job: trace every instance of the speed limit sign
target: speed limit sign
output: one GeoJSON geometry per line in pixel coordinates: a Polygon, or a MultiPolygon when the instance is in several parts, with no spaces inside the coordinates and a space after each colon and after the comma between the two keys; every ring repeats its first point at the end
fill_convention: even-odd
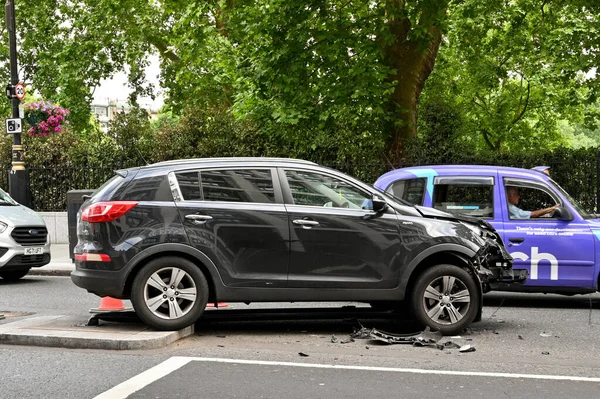
{"type": "Polygon", "coordinates": [[[15,85],[15,95],[19,100],[23,100],[24,97],[26,92],[25,87],[22,83],[19,83],[15,85]]]}

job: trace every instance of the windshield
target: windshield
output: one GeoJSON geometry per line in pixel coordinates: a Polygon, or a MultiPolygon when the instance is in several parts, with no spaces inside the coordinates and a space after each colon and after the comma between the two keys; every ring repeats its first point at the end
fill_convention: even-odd
{"type": "Polygon", "coordinates": [[[576,210],[580,215],[582,218],[586,219],[590,219],[595,217],[595,216],[589,213],[573,198],[557,183],[554,180],[550,179],[550,180],[560,192],[570,203],[576,210]]]}
{"type": "Polygon", "coordinates": [[[0,190],[0,206],[17,206],[19,205],[15,200],[10,197],[11,196],[1,189],[0,190]]]}

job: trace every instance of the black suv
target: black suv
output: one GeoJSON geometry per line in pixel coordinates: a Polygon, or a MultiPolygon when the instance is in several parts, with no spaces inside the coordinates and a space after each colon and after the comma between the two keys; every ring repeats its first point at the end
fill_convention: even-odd
{"type": "Polygon", "coordinates": [[[526,271],[512,271],[512,260],[494,229],[484,221],[456,217],[442,212],[405,203],[340,172],[302,160],[263,158],[210,158],[171,161],[119,171],[84,203],[79,213],[78,242],[75,251],[76,270],[70,275],[75,284],[97,295],[131,300],[136,312],[145,323],[160,330],[179,329],[192,324],[200,318],[208,302],[339,301],[358,301],[393,307],[406,299],[419,322],[451,335],[465,328],[481,314],[482,293],[499,284],[525,281],[526,271]]]}

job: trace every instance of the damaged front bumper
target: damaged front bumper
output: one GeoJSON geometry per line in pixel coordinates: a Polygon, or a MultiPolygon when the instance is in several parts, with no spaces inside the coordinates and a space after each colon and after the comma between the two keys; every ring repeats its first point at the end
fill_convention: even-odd
{"type": "Polygon", "coordinates": [[[498,239],[487,238],[484,245],[476,254],[473,259],[474,267],[481,281],[484,292],[488,292],[512,284],[520,284],[524,283],[528,275],[527,269],[512,269],[513,259],[512,257],[498,239]]]}

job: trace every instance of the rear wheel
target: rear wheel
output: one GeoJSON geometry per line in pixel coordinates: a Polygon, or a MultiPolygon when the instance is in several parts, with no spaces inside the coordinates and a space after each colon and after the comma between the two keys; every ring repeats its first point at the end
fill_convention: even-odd
{"type": "Polygon", "coordinates": [[[152,261],[143,267],[133,281],[131,299],[133,306],[140,319],[148,325],[159,330],[177,330],[193,324],[200,318],[206,306],[208,299],[208,285],[205,277],[199,268],[194,263],[178,257],[164,257],[152,261]]]}
{"type": "Polygon", "coordinates": [[[447,335],[456,334],[463,330],[473,322],[482,303],[477,287],[478,281],[471,274],[459,267],[452,265],[437,265],[426,270],[418,277],[411,298],[411,303],[415,317],[422,323],[447,335]]]}
{"type": "Polygon", "coordinates": [[[8,281],[15,281],[20,279],[25,276],[29,272],[30,268],[27,268],[27,269],[4,271],[0,271],[0,277],[5,280],[8,281]]]}

